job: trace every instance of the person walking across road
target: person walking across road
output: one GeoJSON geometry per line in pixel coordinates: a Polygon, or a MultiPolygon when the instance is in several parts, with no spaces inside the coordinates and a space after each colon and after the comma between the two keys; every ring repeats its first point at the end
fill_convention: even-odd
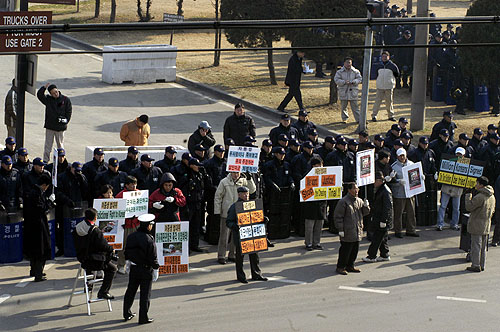
{"type": "Polygon", "coordinates": [[[288,65],[287,72],[285,80],[285,85],[289,87],[288,93],[278,107],[278,111],[284,112],[286,107],[293,97],[296,101],[300,110],[305,109],[303,104],[301,91],[300,89],[301,77],[304,72],[304,69],[302,65],[302,60],[306,54],[304,52],[299,50],[294,53],[289,60],[288,65]]]}

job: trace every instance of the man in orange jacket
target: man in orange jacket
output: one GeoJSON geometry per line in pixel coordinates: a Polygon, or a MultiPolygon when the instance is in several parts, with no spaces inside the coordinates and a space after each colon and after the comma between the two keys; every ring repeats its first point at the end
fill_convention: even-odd
{"type": "Polygon", "coordinates": [[[148,123],[149,117],[144,114],[139,117],[133,120],[131,120],[122,125],[120,132],[120,139],[125,142],[126,146],[148,146],[148,139],[150,135],[150,127],[148,123]]]}

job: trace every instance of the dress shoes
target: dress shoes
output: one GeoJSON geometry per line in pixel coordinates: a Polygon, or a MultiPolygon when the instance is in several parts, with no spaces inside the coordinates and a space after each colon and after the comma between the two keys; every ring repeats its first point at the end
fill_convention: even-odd
{"type": "MultiPolygon", "coordinates": [[[[35,275],[36,274],[32,271],[30,271],[30,277],[34,277],[35,275]]],[[[42,276],[46,276],[46,273],[42,273],[42,276]]]]}
{"type": "Polygon", "coordinates": [[[354,267],[346,267],[346,271],[352,273],[359,273],[362,272],[358,269],[354,267]]]}
{"type": "Polygon", "coordinates": [[[307,251],[312,251],[313,250],[313,246],[311,245],[306,245],[305,248],[307,251]]]}
{"type": "Polygon", "coordinates": [[[128,315],[127,314],[124,318],[124,321],[129,321],[135,317],[136,315],[136,313],[132,313],[128,315]]]}
{"type": "Polygon", "coordinates": [[[238,279],[238,281],[244,284],[248,284],[248,283],[247,279],[238,279]]]}
{"type": "Polygon", "coordinates": [[[235,263],[236,262],[235,258],[229,257],[228,256],[228,261],[231,262],[235,263]]]}
{"type": "Polygon", "coordinates": [[[154,322],[154,319],[150,318],[147,318],[149,319],[143,321],[139,321],[138,324],[148,324],[154,322]]]}
{"type": "Polygon", "coordinates": [[[313,248],[315,250],[323,250],[323,248],[319,243],[318,245],[314,245],[313,248]]]}
{"type": "Polygon", "coordinates": [[[262,276],[258,276],[256,277],[252,277],[252,280],[257,281],[268,281],[268,278],[262,276]]]}
{"type": "Polygon", "coordinates": [[[347,273],[346,269],[342,268],[337,268],[336,271],[338,274],[344,275],[348,275],[348,271],[347,273]]]}
{"type": "Polygon", "coordinates": [[[403,238],[403,237],[402,233],[395,233],[395,237],[399,238],[403,238]]]}
{"type": "Polygon", "coordinates": [[[34,280],[34,282],[40,282],[45,281],[48,279],[44,276],[43,276],[39,278],[36,277],[34,280]]]}
{"type": "Polygon", "coordinates": [[[472,272],[481,272],[481,271],[480,267],[475,267],[469,266],[471,267],[467,267],[466,270],[472,272]]]}
{"type": "Polygon", "coordinates": [[[99,291],[98,296],[99,299],[113,300],[115,297],[108,292],[104,293],[100,293],[99,291]]]}
{"type": "Polygon", "coordinates": [[[225,265],[227,262],[225,258],[220,258],[217,260],[219,264],[225,265]]]}
{"type": "Polygon", "coordinates": [[[406,232],[406,236],[411,237],[420,237],[420,235],[418,233],[414,232],[406,232]]]}

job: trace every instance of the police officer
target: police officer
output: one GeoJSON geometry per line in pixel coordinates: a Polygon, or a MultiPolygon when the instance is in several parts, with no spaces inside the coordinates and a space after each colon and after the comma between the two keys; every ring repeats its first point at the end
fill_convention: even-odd
{"type": "Polygon", "coordinates": [[[363,151],[368,149],[369,137],[369,135],[367,131],[365,130],[363,130],[358,133],[358,151],[363,151]]]}
{"type": "Polygon", "coordinates": [[[33,165],[29,159],[28,149],[24,148],[19,148],[17,154],[17,160],[13,167],[18,170],[21,176],[22,176],[23,173],[31,171],[33,165]]]}
{"type": "Polygon", "coordinates": [[[278,146],[278,140],[281,134],[285,134],[286,135],[288,139],[298,139],[299,135],[299,134],[296,128],[291,126],[291,118],[289,114],[283,114],[281,117],[280,124],[276,127],[270,130],[269,137],[270,138],[273,144],[273,146],[278,146]]]}
{"type": "Polygon", "coordinates": [[[292,124],[292,127],[296,128],[298,132],[298,137],[297,137],[300,142],[305,142],[308,138],[308,133],[310,129],[316,129],[316,125],[311,121],[310,122],[308,115],[310,113],[305,110],[300,110],[298,114],[298,120],[292,124]]]}
{"type": "Polygon", "coordinates": [[[234,145],[243,146],[245,137],[248,136],[256,137],[256,127],[253,118],[245,113],[245,109],[243,103],[237,103],[234,108],[234,113],[225,120],[223,132],[224,141],[231,137],[234,141],[234,145]]]}
{"type": "Polygon", "coordinates": [[[16,141],[14,137],[7,137],[5,140],[5,147],[4,149],[0,151],[0,158],[1,158],[6,155],[10,156],[13,161],[15,160],[16,148],[16,141]]]}
{"type": "Polygon", "coordinates": [[[157,280],[158,276],[158,270],[160,266],[158,262],[155,242],[151,233],[154,223],[155,216],[151,214],[144,214],[139,217],[140,225],[137,231],[128,237],[125,249],[125,254],[126,260],[130,261],[130,267],[129,282],[124,296],[123,313],[124,320],[128,321],[135,317],[135,313],[132,313],[131,308],[138,288],[140,287],[139,324],[145,324],[152,323],[154,320],[148,317],[148,312],[150,305],[152,282],[157,280]]]}
{"type": "Polygon", "coordinates": [[[474,128],[473,135],[473,136],[469,142],[469,146],[470,146],[473,148],[474,154],[477,154],[479,150],[480,150],[484,143],[483,144],[484,141],[482,140],[483,136],[483,131],[480,129],[482,128],[474,128]]]}
{"type": "Polygon", "coordinates": [[[0,176],[0,211],[15,212],[18,208],[22,208],[23,199],[22,196],[22,185],[20,172],[16,169],[13,168],[12,160],[11,157],[6,155],[2,157],[1,161],[0,176]]]}
{"type": "Polygon", "coordinates": [[[313,147],[316,151],[320,146],[321,148],[321,144],[319,142],[319,136],[317,130],[313,128],[311,128],[307,133],[308,135],[307,140],[312,142],[313,143],[313,147]]]}
{"type": "MultiPolygon", "coordinates": [[[[396,55],[395,53],[396,62],[398,66],[401,70],[401,76],[396,79],[396,88],[401,89],[401,83],[400,78],[402,78],[403,88],[410,88],[411,84],[411,78],[413,63],[414,53],[414,49],[410,47],[396,49],[396,55]]],[[[396,40],[395,45],[410,45],[415,43],[410,30],[406,30],[401,37],[396,40]]]]}
{"type": "MultiPolygon", "coordinates": [[[[94,188],[100,190],[103,185],[110,184],[113,188],[113,195],[117,194],[124,189],[125,181],[128,175],[126,173],[119,170],[119,163],[117,158],[112,157],[108,161],[108,168],[106,171],[98,173],[95,179],[95,183],[94,188]]],[[[98,193],[92,193],[95,195],[98,193]]]]}
{"type": "Polygon", "coordinates": [[[143,154],[140,159],[142,164],[137,168],[132,171],[131,175],[137,178],[137,188],[140,190],[147,190],[151,193],[158,188],[162,173],[160,169],[151,163],[155,160],[148,154],[143,154]]]}
{"type": "Polygon", "coordinates": [[[130,175],[132,171],[140,166],[140,161],[139,163],[138,154],[139,152],[136,146],[129,146],[127,152],[127,158],[119,162],[119,169],[124,172],[125,172],[129,175],[130,175]]]}
{"type": "MultiPolygon", "coordinates": [[[[243,270],[243,256],[240,244],[240,238],[235,205],[237,203],[233,203],[230,207],[228,211],[226,222],[227,227],[232,230],[233,241],[235,246],[235,257],[237,280],[240,282],[245,284],[248,283],[245,273],[243,270]]],[[[251,270],[252,280],[261,281],[267,281],[268,279],[262,276],[261,271],[259,265],[259,258],[258,253],[253,253],[249,255],[251,270]]],[[[241,186],[237,188],[238,196],[238,201],[248,201],[249,197],[249,188],[241,186]]]]}
{"type": "Polygon", "coordinates": [[[336,143],[334,138],[331,136],[326,136],[322,145],[322,146],[317,149],[317,152],[321,158],[322,161],[324,161],[328,153],[332,152],[336,143]]]}
{"type": "Polygon", "coordinates": [[[289,141],[288,147],[286,150],[285,161],[291,163],[294,157],[300,154],[301,150],[300,152],[301,144],[295,139],[293,139],[289,141]]]}
{"type": "Polygon", "coordinates": [[[347,141],[343,138],[339,138],[336,142],[335,150],[327,155],[325,162],[325,166],[343,166],[343,182],[350,182],[354,181],[355,177],[355,155],[351,152],[349,152],[347,146],[347,141]]]}
{"type": "Polygon", "coordinates": [[[192,156],[195,156],[195,146],[201,145],[207,150],[211,148],[211,147],[215,145],[216,141],[211,131],[211,127],[207,121],[201,121],[198,127],[194,132],[189,138],[188,143],[188,149],[192,156]]]}
{"type": "Polygon", "coordinates": [[[440,133],[438,138],[430,142],[429,147],[429,149],[433,150],[435,154],[436,161],[436,165],[440,165],[441,163],[441,155],[444,153],[448,153],[450,149],[454,146],[453,145],[452,141],[449,139],[450,135],[448,130],[446,129],[441,129],[440,133]]]}
{"type": "MultiPolygon", "coordinates": [[[[58,160],[57,167],[57,174],[61,174],[65,172],[67,168],[71,167],[70,166],[68,161],[66,158],[65,153],[65,149],[61,148],[58,148],[57,151],[58,160]]],[[[48,172],[52,174],[54,165],[53,163],[49,163],[45,168],[48,172]]]]}
{"type": "Polygon", "coordinates": [[[440,133],[442,129],[446,129],[448,131],[449,135],[449,140],[453,141],[454,140],[454,136],[455,130],[458,126],[451,120],[453,119],[453,115],[451,111],[446,111],[444,112],[443,113],[443,119],[439,122],[437,123],[433,126],[432,133],[429,139],[431,142],[439,137],[440,133]]]}
{"type": "Polygon", "coordinates": [[[466,133],[460,133],[458,141],[456,145],[452,147],[448,153],[454,155],[457,153],[455,152],[458,147],[460,147],[464,148],[465,152],[465,157],[470,158],[474,155],[474,150],[470,145],[469,147],[469,143],[471,139],[466,133]]]}
{"type": "Polygon", "coordinates": [[[415,163],[420,162],[422,163],[422,168],[426,178],[433,178],[437,171],[436,164],[436,159],[435,154],[433,150],[429,149],[429,139],[425,136],[421,136],[417,147],[409,152],[408,153],[408,159],[415,163]]]}
{"type": "Polygon", "coordinates": [[[401,140],[403,144],[403,148],[407,151],[407,154],[410,154],[412,150],[416,149],[415,148],[415,146],[411,144],[411,140],[413,137],[412,133],[409,131],[405,131],[401,136],[401,140]]]}
{"type": "Polygon", "coordinates": [[[393,124],[391,127],[390,132],[388,132],[385,138],[385,142],[384,145],[388,150],[392,149],[395,141],[400,138],[401,134],[401,127],[397,124],[393,124]]]}
{"type": "Polygon", "coordinates": [[[106,171],[108,168],[108,164],[104,160],[104,152],[102,148],[95,148],[93,153],[94,155],[93,159],[83,165],[82,171],[86,178],[89,184],[91,195],[94,195],[100,188],[95,188],[95,178],[98,173],[106,171]]]}
{"type": "Polygon", "coordinates": [[[381,150],[385,150],[389,153],[389,149],[385,147],[385,139],[382,135],[378,134],[374,136],[374,138],[373,142],[375,146],[375,153],[378,154],[381,150]]]}
{"type": "Polygon", "coordinates": [[[38,183],[39,177],[43,174],[47,174],[50,178],[50,173],[43,168],[47,165],[41,160],[42,159],[38,157],[33,160],[33,166],[32,170],[23,174],[21,178],[22,179],[23,195],[28,193],[35,188],[38,183]]]}
{"type": "Polygon", "coordinates": [[[269,161],[273,158],[271,151],[272,151],[272,141],[269,139],[264,139],[261,146],[261,149],[259,157],[259,167],[262,168],[265,163],[269,161]]]}
{"type": "Polygon", "coordinates": [[[481,149],[477,155],[478,159],[486,162],[486,166],[483,173],[490,181],[490,182],[495,181],[495,173],[498,172],[498,154],[500,151],[499,143],[500,141],[500,136],[497,134],[488,134],[488,144],[481,149]]]}
{"type": "Polygon", "coordinates": [[[174,147],[172,146],[167,146],[165,149],[164,159],[158,161],[153,165],[160,168],[162,172],[163,173],[172,172],[172,169],[181,162],[176,159],[176,151],[174,147]]]}

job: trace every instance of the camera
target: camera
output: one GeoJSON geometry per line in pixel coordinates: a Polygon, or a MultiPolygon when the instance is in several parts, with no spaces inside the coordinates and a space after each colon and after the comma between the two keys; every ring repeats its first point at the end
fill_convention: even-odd
{"type": "Polygon", "coordinates": [[[63,117],[58,117],[58,122],[60,123],[67,124],[68,122],[67,118],[63,117]]]}

